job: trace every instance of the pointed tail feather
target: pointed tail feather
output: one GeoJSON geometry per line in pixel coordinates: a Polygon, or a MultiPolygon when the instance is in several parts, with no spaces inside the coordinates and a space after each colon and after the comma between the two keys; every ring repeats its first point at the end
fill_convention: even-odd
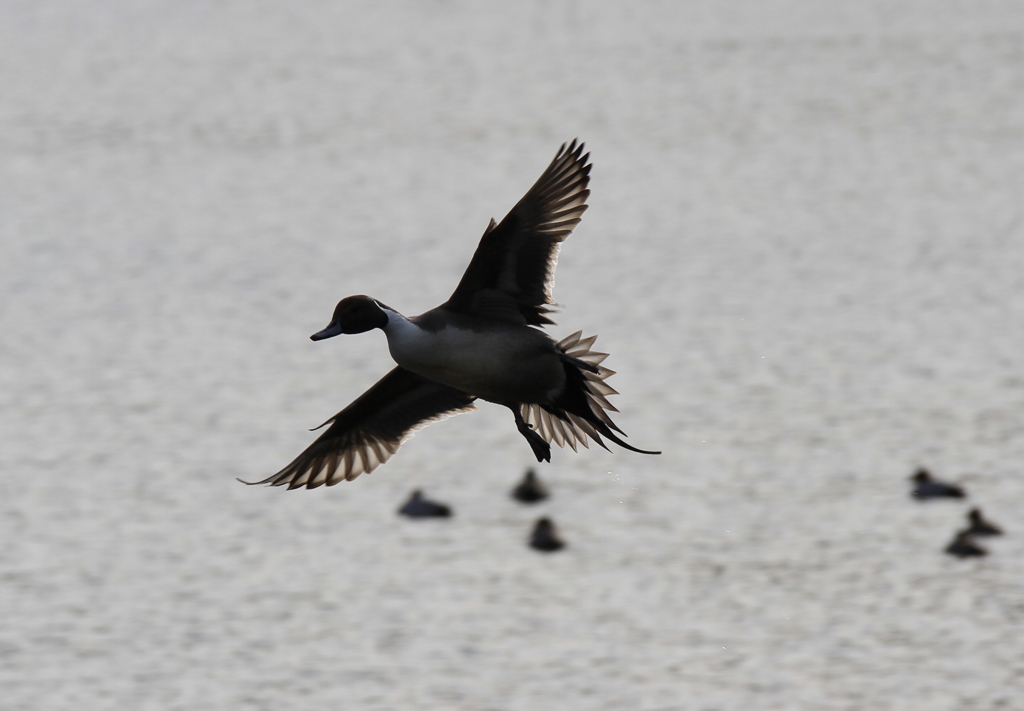
{"type": "Polygon", "coordinates": [[[628,444],[614,433],[625,434],[611,419],[608,412],[619,412],[606,398],[618,392],[605,381],[615,372],[601,365],[608,354],[590,350],[597,337],[593,336],[583,338],[580,330],[559,341],[557,346],[567,364],[579,373],[574,379],[582,389],[582,393],[578,393],[574,405],[566,401],[565,406],[548,406],[536,404],[524,404],[520,406],[522,418],[544,439],[561,447],[568,445],[575,452],[579,444],[589,448],[588,437],[603,448],[608,449],[602,437],[630,451],[645,454],[660,454],[661,452],[640,449],[628,444]]]}

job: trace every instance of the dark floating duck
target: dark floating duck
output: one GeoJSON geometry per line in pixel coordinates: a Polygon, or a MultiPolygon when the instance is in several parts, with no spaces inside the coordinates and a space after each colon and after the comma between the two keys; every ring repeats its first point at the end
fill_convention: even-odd
{"type": "Polygon", "coordinates": [[[421,315],[409,318],[368,295],[349,296],[338,303],[329,326],[311,337],[314,342],[342,334],[356,334],[379,328],[385,333],[391,355],[399,365],[343,410],[324,423],[330,427],[289,465],[256,484],[313,488],[354,479],[387,461],[417,428],[472,409],[477,398],[510,408],[519,433],[526,439],[538,461],[550,461],[550,445],[588,446],[588,436],[607,450],[603,438],[636,453],[659,454],[627,445],[608,413],[617,411],[606,398],[617,392],[605,381],[614,372],[600,365],[607,355],[590,349],[597,336],[583,337],[579,331],[557,342],[535,327],[553,323],[548,316],[558,250],[587,209],[590,164],[582,142],[563,145],[537,182],[499,224],[491,220],[462,279],[447,302],[421,315]]]}
{"type": "Polygon", "coordinates": [[[522,480],[511,492],[511,496],[518,501],[530,504],[542,501],[549,497],[549,491],[546,485],[541,482],[532,468],[526,471],[522,480]]]}
{"type": "Polygon", "coordinates": [[[988,551],[977,544],[974,540],[969,529],[965,529],[958,532],[952,541],[945,549],[946,553],[960,558],[975,557],[979,557],[987,555],[988,551]]]}
{"type": "Polygon", "coordinates": [[[447,518],[452,516],[451,508],[447,505],[429,500],[423,496],[421,490],[417,489],[412,492],[409,498],[403,506],[398,509],[398,514],[412,518],[447,518]]]}
{"type": "Polygon", "coordinates": [[[966,530],[973,536],[994,536],[1003,535],[1002,529],[998,526],[985,519],[980,509],[976,507],[971,509],[968,513],[969,528],[966,530]]]}
{"type": "Polygon", "coordinates": [[[920,468],[910,477],[914,484],[911,494],[914,499],[923,500],[941,498],[965,498],[965,493],[961,486],[947,483],[934,479],[929,471],[924,468],[920,468]]]}
{"type": "Polygon", "coordinates": [[[537,521],[529,537],[529,546],[536,550],[544,552],[552,552],[560,550],[566,546],[565,542],[561,539],[553,522],[548,517],[541,517],[537,521]]]}

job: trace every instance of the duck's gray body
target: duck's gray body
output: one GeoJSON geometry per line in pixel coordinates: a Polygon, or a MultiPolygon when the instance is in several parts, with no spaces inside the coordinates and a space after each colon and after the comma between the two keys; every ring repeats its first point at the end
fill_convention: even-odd
{"type": "Polygon", "coordinates": [[[460,283],[447,302],[418,316],[408,317],[368,295],[351,296],[339,301],[329,326],[311,337],[315,340],[382,329],[397,367],[326,423],[331,426],[287,467],[258,483],[313,488],[355,478],[384,463],[413,431],[427,424],[473,408],[477,398],[509,407],[539,462],[550,460],[550,443],[587,446],[588,436],[604,447],[603,437],[633,451],[651,454],[622,442],[607,412],[616,410],[605,397],[616,392],[604,380],[614,372],[600,365],[607,355],[590,349],[596,337],[583,338],[579,332],[556,342],[536,327],[549,324],[552,279],[560,243],[571,233],[587,206],[590,165],[581,144],[563,145],[547,170],[500,224],[491,220],[460,283]]]}
{"type": "Polygon", "coordinates": [[[425,378],[442,383],[488,401],[503,404],[520,402],[538,403],[550,401],[565,385],[565,372],[555,344],[546,334],[532,327],[456,314],[440,309],[407,320],[391,311],[388,324],[383,330],[387,336],[390,353],[397,364],[425,378]]]}

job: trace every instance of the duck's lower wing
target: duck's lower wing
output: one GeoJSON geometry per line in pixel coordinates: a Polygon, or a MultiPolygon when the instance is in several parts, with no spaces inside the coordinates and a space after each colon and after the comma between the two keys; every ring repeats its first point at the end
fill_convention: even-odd
{"type": "Polygon", "coordinates": [[[428,380],[400,367],[396,367],[361,396],[321,426],[330,424],[329,428],[290,464],[275,474],[261,481],[242,483],[312,489],[324,485],[330,486],[344,480],[353,480],[361,474],[370,472],[390,458],[404,441],[420,428],[453,415],[475,409],[473,402],[475,398],[453,388],[428,380]]]}

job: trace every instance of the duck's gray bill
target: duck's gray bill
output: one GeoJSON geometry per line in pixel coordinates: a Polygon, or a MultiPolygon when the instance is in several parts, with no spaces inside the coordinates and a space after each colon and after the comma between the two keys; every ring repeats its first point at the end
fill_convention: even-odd
{"type": "Polygon", "coordinates": [[[342,334],[341,326],[336,324],[332,324],[321,331],[314,334],[309,338],[314,341],[318,341],[342,334]]]}

